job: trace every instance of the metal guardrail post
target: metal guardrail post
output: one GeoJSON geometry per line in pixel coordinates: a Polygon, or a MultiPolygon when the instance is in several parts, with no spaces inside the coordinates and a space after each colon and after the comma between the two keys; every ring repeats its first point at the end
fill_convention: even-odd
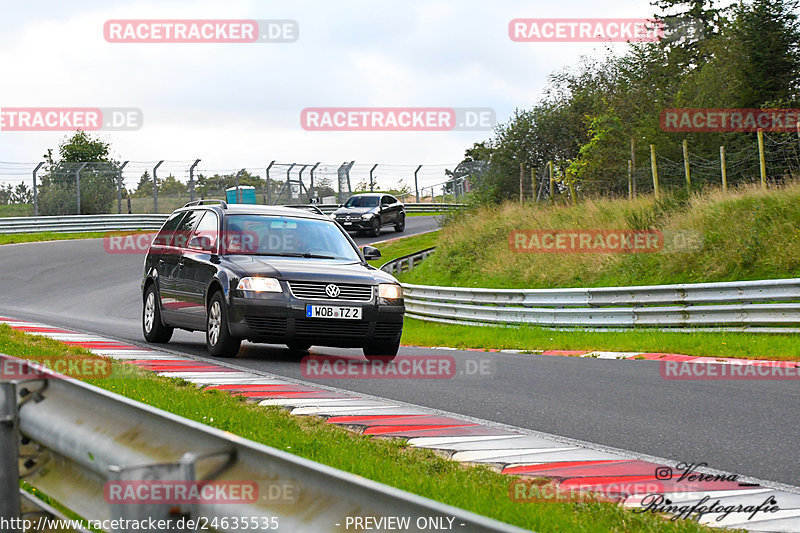
{"type": "MultiPolygon", "coordinates": [[[[20,517],[19,470],[18,462],[19,458],[19,427],[16,384],[11,382],[0,382],[0,518],[9,521],[20,517]]],[[[3,530],[13,533],[21,533],[21,527],[13,527],[13,521],[11,526],[3,530]]]]}
{"type": "Polygon", "coordinates": [[[39,216],[38,203],[37,171],[46,163],[40,162],[32,172],[33,182],[33,212],[34,216],[39,216]]]}
{"type": "Polygon", "coordinates": [[[157,172],[158,168],[163,164],[164,160],[161,160],[154,166],[153,171],[153,180],[154,202],[154,213],[157,214],[158,212],[158,191],[157,172]]]}
{"type": "Polygon", "coordinates": [[[189,172],[189,185],[190,201],[195,201],[195,187],[194,174],[194,170],[201,160],[197,159],[190,167],[189,172]]]}
{"type": "Polygon", "coordinates": [[[79,215],[81,214],[81,205],[80,182],[80,172],[89,164],[85,162],[80,165],[80,166],[76,171],[76,197],[77,201],[76,214],[79,215]]]}

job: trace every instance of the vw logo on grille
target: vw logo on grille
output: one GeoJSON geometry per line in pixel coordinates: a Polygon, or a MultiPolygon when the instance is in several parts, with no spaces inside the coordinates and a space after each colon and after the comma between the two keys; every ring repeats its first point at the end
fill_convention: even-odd
{"type": "Polygon", "coordinates": [[[328,284],[325,288],[325,293],[331,298],[335,298],[339,296],[340,292],[340,288],[337,286],[332,284],[328,284]]]}

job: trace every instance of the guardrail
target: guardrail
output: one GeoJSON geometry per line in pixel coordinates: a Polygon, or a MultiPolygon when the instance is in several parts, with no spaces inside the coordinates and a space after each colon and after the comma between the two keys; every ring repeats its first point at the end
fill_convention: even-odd
{"type": "MultiPolygon", "coordinates": [[[[454,203],[405,203],[404,205],[407,213],[417,213],[438,212],[456,209],[462,209],[466,207],[466,204],[454,203]]],[[[327,214],[329,214],[342,206],[338,204],[314,204],[327,214]]]]}
{"type": "Polygon", "coordinates": [[[423,260],[433,253],[436,247],[432,247],[427,249],[402,256],[385,263],[379,268],[388,273],[393,274],[410,271],[419,262],[423,260]]]}
{"type": "MultiPolygon", "coordinates": [[[[534,325],[547,327],[625,328],[646,327],[708,329],[743,329],[767,332],[783,331],[790,332],[800,331],[789,326],[800,326],[800,278],[787,279],[646,286],[553,289],[496,289],[434,286],[403,284],[407,316],[423,320],[465,324],[534,325]]],[[[431,254],[434,250],[430,248],[389,262],[380,268],[391,273],[403,271],[431,254]]]]}
{"type": "MultiPolygon", "coordinates": [[[[58,512],[18,487],[20,476],[31,486],[87,520],[171,520],[172,528],[158,527],[162,531],[195,531],[174,528],[178,519],[205,519],[215,530],[237,532],[245,528],[299,532],[343,531],[348,517],[411,517],[410,531],[424,531],[414,524],[417,517],[437,517],[447,524],[450,517],[466,532],[522,532],[519,528],[377,483],[177,416],[41,368],[31,367],[29,361],[0,354],[2,368],[38,373],[43,378],[0,382],[0,518],[20,517],[20,499],[52,513],[58,512]],[[199,483],[215,487],[228,483],[255,486],[254,497],[232,502],[108,502],[115,492],[109,485],[131,486],[138,496],[138,486],[164,486],[199,483]],[[260,527],[242,526],[242,519],[275,517],[278,527],[260,527]]],[[[19,529],[2,529],[18,533],[19,529]]],[[[126,531],[124,527],[109,530],[126,531]]]]}
{"type": "Polygon", "coordinates": [[[121,231],[148,230],[157,231],[166,220],[169,214],[112,214],[110,215],[83,215],[32,217],[18,217],[0,218],[0,234],[48,232],[59,232],[63,233],[78,232],[121,231]]]}
{"type": "MultiPolygon", "coordinates": [[[[150,230],[157,231],[166,220],[169,214],[108,214],[106,215],[79,215],[57,216],[27,217],[0,217],[0,234],[51,232],[69,233],[74,232],[130,231],[141,230],[150,230]]],[[[441,212],[450,209],[458,209],[463,208],[465,204],[438,204],[405,204],[407,213],[441,212]]],[[[325,214],[330,214],[340,206],[335,204],[319,204],[317,205],[325,214]]]]}

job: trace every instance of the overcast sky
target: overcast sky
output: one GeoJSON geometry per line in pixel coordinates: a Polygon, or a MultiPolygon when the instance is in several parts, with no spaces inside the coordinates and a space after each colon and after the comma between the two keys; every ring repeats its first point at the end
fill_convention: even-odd
{"type": "MultiPolygon", "coordinates": [[[[3,1],[0,22],[0,107],[135,107],[143,110],[144,127],[133,132],[102,132],[117,159],[143,162],[131,166],[134,173],[160,159],[172,161],[163,167],[183,179],[185,162],[200,157],[203,172],[263,167],[270,161],[339,163],[355,159],[362,169],[381,162],[380,177],[402,174],[418,164],[450,166],[460,161],[467,146],[490,137],[490,131],[444,132],[307,132],[300,127],[300,111],[307,107],[487,107],[495,110],[498,121],[506,121],[516,107],[527,108],[539,99],[551,72],[577,63],[581,54],[601,55],[608,45],[595,43],[522,43],[510,41],[507,24],[513,18],[650,17],[655,10],[646,0],[622,0],[612,3],[584,0],[530,2],[487,0],[412,1],[383,0],[347,1],[144,1],[122,2],[52,0],[29,2],[3,1]],[[211,44],[117,44],[104,41],[102,24],[109,19],[216,19],[295,19],[301,34],[295,43],[211,44]]],[[[36,162],[47,149],[57,147],[65,132],[0,132],[0,162],[36,162]]],[[[426,181],[438,179],[435,174],[422,172],[426,181]]],[[[9,165],[0,166],[0,174],[9,175],[9,165]]]]}

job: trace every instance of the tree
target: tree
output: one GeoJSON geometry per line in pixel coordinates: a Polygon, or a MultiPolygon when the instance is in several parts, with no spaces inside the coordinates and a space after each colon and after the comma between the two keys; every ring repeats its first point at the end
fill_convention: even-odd
{"type": "Polygon", "coordinates": [[[59,146],[58,157],[54,157],[50,148],[45,155],[45,171],[39,191],[39,206],[42,215],[89,214],[109,213],[116,197],[117,188],[122,186],[119,177],[119,164],[109,157],[110,145],[82,131],[77,131],[72,137],[64,139],[59,146]],[[80,209],[78,214],[78,193],[76,185],[78,171],[80,171],[80,209]]]}

